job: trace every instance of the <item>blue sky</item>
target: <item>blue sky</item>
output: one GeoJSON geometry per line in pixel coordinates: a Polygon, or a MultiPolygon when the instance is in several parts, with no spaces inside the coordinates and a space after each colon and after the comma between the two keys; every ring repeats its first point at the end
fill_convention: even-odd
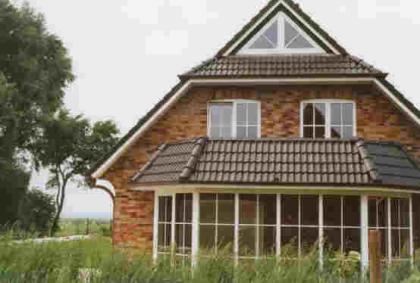
{"type": "MultiPolygon", "coordinates": [[[[227,1],[223,0],[155,0],[151,1],[135,0],[28,0],[29,4],[45,15],[49,30],[61,37],[73,58],[76,81],[67,89],[66,104],[73,113],[82,113],[93,120],[114,119],[124,133],[158,101],[177,81],[177,75],[184,72],[193,66],[213,56],[220,47],[224,45],[268,0],[227,1]]],[[[416,106],[420,108],[420,96],[416,77],[420,63],[420,13],[420,1],[406,0],[299,0],[299,4],[307,12],[351,53],[363,59],[390,74],[389,78],[416,106]]],[[[111,217],[112,203],[105,193],[72,187],[69,191],[63,215],[67,217],[81,217],[92,216],[111,217]]],[[[32,184],[38,187],[44,187],[47,173],[43,172],[34,176],[32,184]]]]}

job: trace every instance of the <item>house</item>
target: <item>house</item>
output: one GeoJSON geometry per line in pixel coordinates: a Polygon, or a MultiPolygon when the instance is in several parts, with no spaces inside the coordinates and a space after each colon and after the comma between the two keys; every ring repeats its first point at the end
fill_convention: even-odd
{"type": "Polygon", "coordinates": [[[155,257],[173,252],[179,258],[196,260],[200,250],[214,250],[231,243],[231,253],[236,261],[268,255],[283,256],[282,246],[291,242],[295,244],[299,256],[317,242],[320,260],[327,249],[360,253],[362,267],[368,264],[368,229],[379,229],[382,233],[383,261],[412,260],[414,249],[420,247],[420,135],[420,111],[386,80],[387,74],[351,55],[294,3],[290,0],[272,0],[212,58],[180,76],[180,81],[120,142],[91,172],[91,178],[99,186],[115,191],[113,238],[114,244],[128,248],[152,250],[155,257]]]}

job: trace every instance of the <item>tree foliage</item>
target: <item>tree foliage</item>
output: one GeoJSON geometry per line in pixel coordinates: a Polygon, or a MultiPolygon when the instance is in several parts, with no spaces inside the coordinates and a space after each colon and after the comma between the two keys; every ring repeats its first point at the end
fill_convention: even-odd
{"type": "Polygon", "coordinates": [[[37,162],[37,166],[47,167],[51,175],[47,186],[57,190],[56,199],[57,211],[53,226],[53,231],[58,228],[58,220],[63,208],[67,188],[70,182],[81,184],[85,182],[84,176],[98,159],[106,152],[110,151],[112,147],[116,144],[118,132],[116,125],[112,121],[97,122],[92,125],[89,120],[85,119],[80,115],[72,117],[67,111],[62,110],[53,116],[44,121],[44,127],[41,134],[41,138],[36,146],[35,155],[37,162]]]}
{"type": "Polygon", "coordinates": [[[19,7],[13,6],[9,0],[0,0],[0,195],[0,224],[10,223],[16,220],[19,203],[28,185],[29,175],[26,168],[29,154],[40,137],[41,122],[61,107],[63,103],[64,89],[73,79],[71,61],[61,41],[54,35],[48,32],[42,16],[34,12],[26,5],[19,7]]]}
{"type": "Polygon", "coordinates": [[[19,228],[26,232],[38,234],[42,236],[48,235],[51,229],[53,222],[54,217],[56,213],[56,209],[53,198],[49,195],[39,190],[35,189],[27,192],[23,198],[22,202],[20,203],[18,216],[19,222],[19,228]]]}

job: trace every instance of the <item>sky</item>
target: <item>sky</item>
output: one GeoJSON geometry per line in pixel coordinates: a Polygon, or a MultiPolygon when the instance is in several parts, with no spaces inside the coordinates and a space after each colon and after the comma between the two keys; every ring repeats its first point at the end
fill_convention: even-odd
{"type": "MultiPolygon", "coordinates": [[[[36,11],[44,14],[48,29],[62,39],[72,58],[76,80],[67,88],[65,102],[73,114],[82,114],[93,120],[114,119],[125,134],[151,107],[177,83],[179,75],[212,56],[269,1],[266,0],[109,0],[27,0],[36,11]]],[[[352,54],[361,58],[378,68],[390,74],[388,79],[416,105],[420,108],[420,96],[417,79],[420,62],[420,1],[405,0],[297,0],[303,9],[334,38],[352,54]]],[[[64,210],[63,217],[111,217],[112,209],[111,200],[104,192],[70,187],[64,210]]],[[[46,171],[33,176],[32,185],[43,189],[47,176],[46,171]]],[[[20,5],[23,0],[13,0],[20,5]]]]}

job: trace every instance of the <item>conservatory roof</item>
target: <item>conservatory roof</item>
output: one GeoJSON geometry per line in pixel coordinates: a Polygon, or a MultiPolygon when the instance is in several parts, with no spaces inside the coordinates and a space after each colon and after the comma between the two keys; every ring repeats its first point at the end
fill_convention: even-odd
{"type": "Polygon", "coordinates": [[[409,156],[400,144],[392,142],[378,142],[359,140],[330,140],[284,139],[232,140],[213,140],[203,137],[184,141],[165,144],[160,146],[148,163],[131,179],[133,183],[146,186],[168,184],[244,184],[267,185],[296,185],[383,186],[420,188],[420,168],[409,156]]]}

